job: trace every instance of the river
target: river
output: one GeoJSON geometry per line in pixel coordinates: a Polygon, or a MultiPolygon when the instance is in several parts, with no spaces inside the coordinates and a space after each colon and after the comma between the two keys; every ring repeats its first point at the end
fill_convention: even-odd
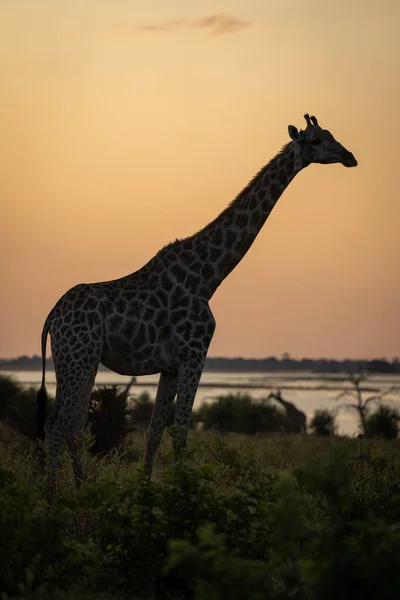
{"type": "MultiPolygon", "coordinates": [[[[335,408],[340,404],[335,399],[340,392],[351,387],[344,374],[317,374],[304,372],[298,373],[234,372],[222,372],[204,371],[194,404],[197,409],[203,402],[210,402],[217,396],[232,393],[249,393],[256,398],[262,398],[274,390],[280,389],[283,399],[293,403],[306,414],[309,423],[316,409],[335,408]]],[[[400,408],[400,375],[372,375],[363,383],[365,398],[394,386],[398,389],[385,397],[384,402],[400,408]]],[[[356,414],[352,411],[341,409],[338,413],[336,420],[339,434],[358,435],[358,423],[356,414]]],[[[41,371],[1,371],[5,375],[11,375],[25,386],[37,388],[40,384],[41,371]]],[[[137,377],[137,383],[131,387],[131,394],[148,391],[154,398],[159,375],[137,377]]],[[[100,371],[97,376],[95,385],[118,384],[127,384],[131,378],[108,371],[100,371]]],[[[51,394],[55,395],[55,372],[50,370],[46,372],[47,389],[51,394]]]]}

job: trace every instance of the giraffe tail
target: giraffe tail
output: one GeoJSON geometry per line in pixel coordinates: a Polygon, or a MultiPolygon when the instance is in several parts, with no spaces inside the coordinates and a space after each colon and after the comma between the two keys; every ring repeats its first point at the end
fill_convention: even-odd
{"type": "Polygon", "coordinates": [[[36,435],[37,439],[44,441],[45,435],[44,427],[47,416],[47,410],[48,398],[45,384],[46,354],[47,338],[49,331],[51,320],[50,318],[51,312],[45,322],[42,333],[41,342],[42,370],[42,378],[41,385],[36,395],[37,403],[37,431],[36,435]]]}

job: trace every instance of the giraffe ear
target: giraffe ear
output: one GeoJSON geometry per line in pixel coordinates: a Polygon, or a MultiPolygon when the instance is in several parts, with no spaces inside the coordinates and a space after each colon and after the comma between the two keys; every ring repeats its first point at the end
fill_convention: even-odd
{"type": "Polygon", "coordinates": [[[292,140],[298,140],[300,135],[298,130],[295,126],[291,125],[288,126],[288,131],[289,135],[292,140]]]}

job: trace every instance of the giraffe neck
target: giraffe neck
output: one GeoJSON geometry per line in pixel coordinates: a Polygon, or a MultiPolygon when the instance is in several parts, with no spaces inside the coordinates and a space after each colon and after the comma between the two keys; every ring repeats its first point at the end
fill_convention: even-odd
{"type": "Polygon", "coordinates": [[[307,166],[296,151],[296,144],[290,143],[265,166],[218,217],[197,233],[185,240],[177,240],[174,244],[181,265],[192,273],[194,277],[187,276],[200,295],[210,298],[221,283],[237,265],[248,251],[282,193],[300,170],[307,166]]]}

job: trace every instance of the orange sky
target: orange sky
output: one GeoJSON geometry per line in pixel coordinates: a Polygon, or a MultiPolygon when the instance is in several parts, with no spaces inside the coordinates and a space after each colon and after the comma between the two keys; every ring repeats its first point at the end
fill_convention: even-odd
{"type": "Polygon", "coordinates": [[[303,112],[313,113],[358,159],[359,167],[349,170],[339,165],[313,165],[297,177],[283,195],[249,253],[218,290],[211,304],[218,326],[208,355],[258,357],[277,355],[371,358],[400,356],[400,205],[397,187],[399,136],[400,3],[396,0],[203,0],[135,2],[124,0],[3,0],[0,4],[0,165],[2,285],[0,319],[0,357],[39,353],[42,322],[57,299],[75,283],[112,279],[136,270],[168,241],[192,234],[216,216],[288,139],[287,124],[303,127],[303,112]]]}

